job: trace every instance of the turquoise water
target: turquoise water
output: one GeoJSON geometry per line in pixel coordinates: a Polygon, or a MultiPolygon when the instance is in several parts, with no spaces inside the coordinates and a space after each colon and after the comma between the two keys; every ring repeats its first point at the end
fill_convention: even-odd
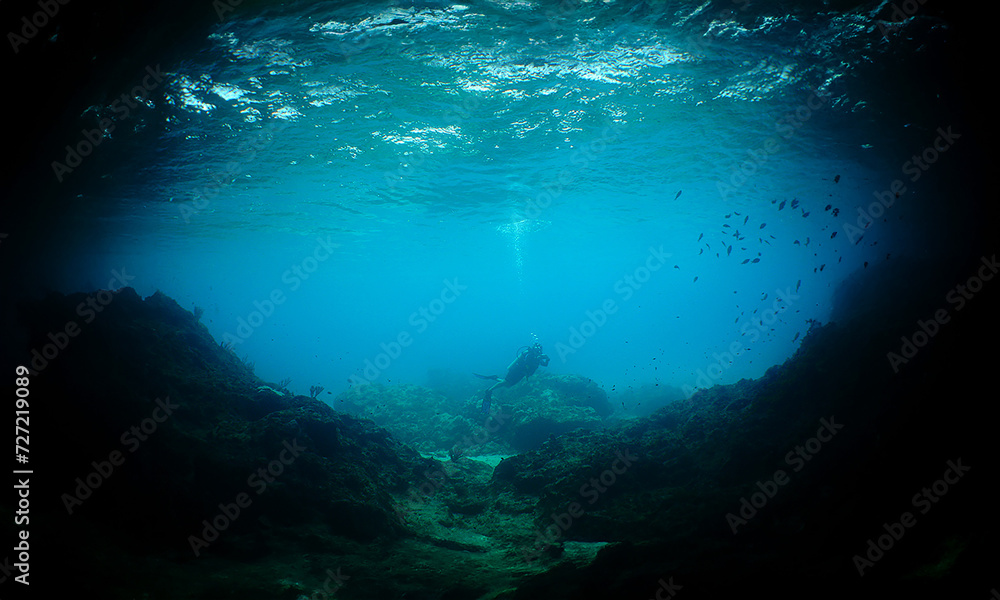
{"type": "Polygon", "coordinates": [[[131,118],[143,141],[109,139],[99,151],[117,156],[98,185],[78,187],[76,235],[81,237],[52,283],[66,292],[103,286],[113,269],[125,269],[143,297],[160,289],[189,309],[204,309],[202,320],[219,342],[231,342],[266,381],[292,377],[291,390],[303,394],[316,384],[335,394],[363,381],[422,383],[429,369],[502,373],[518,348],[537,339],[553,359],[549,371],[589,376],[611,391],[656,384],[686,389],[759,376],[794,353],[811,320],[829,321],[836,286],[855,271],[899,255],[925,252],[926,211],[946,150],[913,182],[904,163],[940,138],[942,114],[902,127],[870,107],[883,92],[852,87],[860,59],[856,45],[880,42],[864,14],[837,15],[828,29],[771,18],[749,30],[721,11],[703,36],[683,27],[685,15],[636,11],[611,17],[589,5],[539,8],[512,2],[477,5],[428,4],[415,7],[298,5],[227,17],[184,61],[164,67],[164,106],[131,118]],[[908,188],[858,239],[858,208],[869,206],[899,178],[908,188]]]}

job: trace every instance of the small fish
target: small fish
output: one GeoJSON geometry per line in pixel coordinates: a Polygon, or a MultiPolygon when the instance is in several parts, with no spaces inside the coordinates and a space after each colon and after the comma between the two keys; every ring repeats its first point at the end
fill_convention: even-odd
{"type": "Polygon", "coordinates": [[[838,216],[840,211],[839,208],[834,208],[831,215],[835,217],[838,216]]]}
{"type": "Polygon", "coordinates": [[[819,268],[820,272],[821,270],[822,272],[826,265],[824,264],[826,263],[822,264],[819,268]]]}
{"type": "Polygon", "coordinates": [[[733,215],[729,214],[726,214],[724,218],[728,219],[729,218],[733,215]]]}
{"type": "Polygon", "coordinates": [[[778,210],[779,208],[779,211],[783,209],[786,203],[786,201],[782,201],[779,205],[778,210]]]}
{"type": "Polygon", "coordinates": [[[808,246],[811,238],[807,237],[805,242],[805,246],[808,246]]]}
{"type": "Polygon", "coordinates": [[[700,249],[699,254],[700,255],[703,253],[704,249],[702,249],[704,248],[700,249]]]}
{"type": "Polygon", "coordinates": [[[840,179],[840,175],[839,174],[834,177],[834,183],[838,183],[840,179]]]}
{"type": "Polygon", "coordinates": [[[829,203],[824,209],[824,211],[829,211],[832,207],[831,203],[830,205],[829,203]]]}
{"type": "Polygon", "coordinates": [[[762,298],[761,301],[766,300],[768,295],[767,293],[764,293],[762,298]]]}
{"type": "Polygon", "coordinates": [[[802,215],[804,219],[805,218],[809,216],[810,212],[804,210],[802,215]]]}
{"type": "Polygon", "coordinates": [[[739,318],[738,316],[734,321],[734,323],[738,322],[739,318]]]}
{"type": "Polygon", "coordinates": [[[680,269],[680,267],[679,266],[675,264],[674,267],[676,269],[680,269]]]}
{"type": "Polygon", "coordinates": [[[700,241],[704,236],[703,232],[702,234],[701,232],[697,241],[700,241]]]}
{"type": "Polygon", "coordinates": [[[744,223],[744,225],[746,225],[748,221],[749,217],[748,214],[745,218],[744,223]]]}
{"type": "Polygon", "coordinates": [[[797,199],[793,199],[791,202],[790,207],[793,209],[797,208],[799,202],[797,199]]]}
{"type": "Polygon", "coordinates": [[[725,228],[729,228],[732,227],[728,224],[723,224],[723,227],[725,228]]]}
{"type": "Polygon", "coordinates": [[[749,259],[745,259],[740,263],[743,264],[747,264],[749,261],[749,259]]]}
{"type": "Polygon", "coordinates": [[[752,263],[756,263],[760,261],[760,259],[759,258],[755,258],[750,262],[752,263]]]}
{"type": "Polygon", "coordinates": [[[800,241],[798,240],[794,240],[793,245],[801,245],[800,241]]]}
{"type": "Polygon", "coordinates": [[[835,238],[838,232],[837,231],[833,231],[831,235],[831,239],[835,238]]]}
{"type": "Polygon", "coordinates": [[[727,247],[727,256],[730,255],[731,255],[732,250],[732,246],[731,245],[727,247]]]}
{"type": "Polygon", "coordinates": [[[697,276],[695,276],[692,283],[697,282],[697,281],[699,277],[697,276]]]}
{"type": "Polygon", "coordinates": [[[865,261],[864,264],[864,268],[867,268],[868,264],[869,264],[868,261],[865,261]]]}
{"type": "Polygon", "coordinates": [[[759,229],[763,229],[766,225],[766,223],[762,223],[759,228],[759,229]]]}
{"type": "Polygon", "coordinates": [[[796,286],[795,291],[798,292],[801,284],[801,279],[797,281],[797,285],[796,286]]]}
{"type": "Polygon", "coordinates": [[[794,337],[792,341],[793,343],[799,338],[800,334],[800,332],[797,332],[794,337]]]}
{"type": "Polygon", "coordinates": [[[674,199],[675,201],[681,196],[682,190],[679,190],[676,195],[674,199]]]}
{"type": "Polygon", "coordinates": [[[776,241],[776,237],[774,235],[770,235],[768,236],[772,239],[775,239],[776,241]]]}

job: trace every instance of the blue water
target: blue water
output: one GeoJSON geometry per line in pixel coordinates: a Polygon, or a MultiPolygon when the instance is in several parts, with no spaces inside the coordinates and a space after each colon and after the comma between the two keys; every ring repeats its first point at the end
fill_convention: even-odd
{"type": "MultiPolygon", "coordinates": [[[[803,41],[816,33],[783,27],[776,36],[750,35],[722,14],[705,36],[659,25],[655,14],[608,19],[584,6],[544,12],[512,2],[474,6],[426,4],[415,8],[299,5],[228,18],[184,61],[166,68],[167,122],[149,124],[141,111],[123,126],[160,130],[139,147],[111,138],[99,152],[119,154],[97,187],[79,189],[78,243],[53,279],[66,292],[104,287],[113,269],[125,269],[141,296],[161,290],[189,309],[204,309],[202,320],[217,340],[232,343],[266,381],[290,377],[296,394],[320,384],[333,394],[363,382],[423,383],[430,369],[501,374],[518,348],[537,339],[552,358],[548,371],[585,375],[612,392],[656,383],[685,389],[759,376],[794,353],[811,320],[829,320],[834,290],[849,274],[894,254],[920,253],[917,199],[934,186],[934,164],[915,182],[902,169],[909,156],[931,145],[946,122],[924,122],[889,131],[857,92],[845,88],[852,65],[803,41]],[[909,188],[857,241],[846,226],[897,178],[909,188]]],[[[865,28],[863,15],[835,17],[844,35],[865,28]]]]}

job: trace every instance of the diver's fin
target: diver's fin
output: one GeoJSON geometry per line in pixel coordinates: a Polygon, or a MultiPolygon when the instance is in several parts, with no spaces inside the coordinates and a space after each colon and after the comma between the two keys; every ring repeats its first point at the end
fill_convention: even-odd
{"type": "Polygon", "coordinates": [[[475,373],[472,374],[476,376],[483,379],[486,379],[498,381],[502,379],[500,376],[496,375],[482,375],[475,373]]]}

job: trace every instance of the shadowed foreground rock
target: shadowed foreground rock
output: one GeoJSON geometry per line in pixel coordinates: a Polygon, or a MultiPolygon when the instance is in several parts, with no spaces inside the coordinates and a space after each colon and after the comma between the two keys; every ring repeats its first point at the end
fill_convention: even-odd
{"type": "Polygon", "coordinates": [[[125,287],[98,313],[77,312],[87,295],[54,295],[24,308],[24,321],[29,332],[27,348],[46,350],[33,362],[38,373],[31,378],[32,464],[39,471],[32,489],[34,538],[60,541],[58,546],[39,546],[38,564],[58,565],[65,576],[92,581],[88,575],[122,562],[138,565],[132,574],[118,573],[111,588],[129,589],[134,575],[145,590],[161,559],[184,565],[201,557],[254,560],[287,552],[289,547],[328,551],[338,537],[357,542],[397,539],[403,532],[390,493],[405,490],[415,471],[429,463],[371,422],[336,412],[318,400],[283,394],[267,387],[230,351],[219,346],[192,314],[159,292],[144,301],[125,287]]]}

